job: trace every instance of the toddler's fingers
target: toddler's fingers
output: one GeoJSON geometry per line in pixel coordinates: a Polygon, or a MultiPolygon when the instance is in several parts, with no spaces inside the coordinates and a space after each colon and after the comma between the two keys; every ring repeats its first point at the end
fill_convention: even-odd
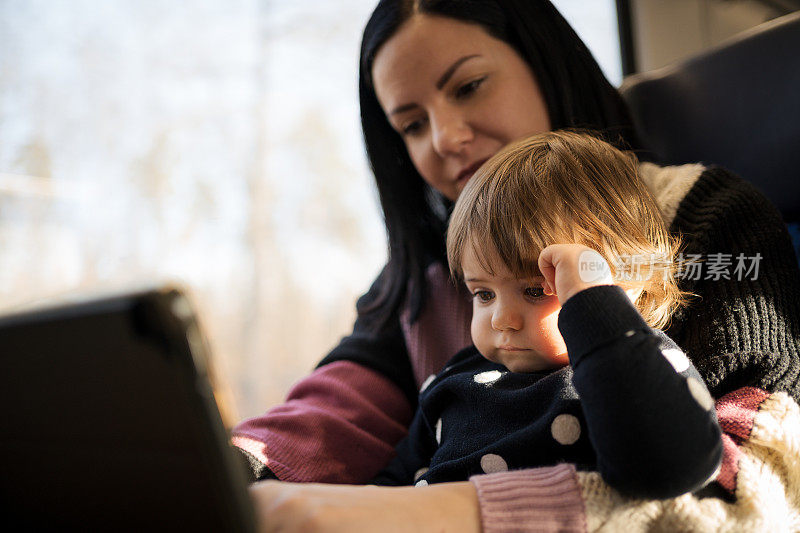
{"type": "Polygon", "coordinates": [[[556,276],[556,272],[554,252],[557,248],[553,245],[549,245],[542,250],[537,261],[539,269],[549,290],[549,295],[553,295],[556,291],[556,285],[555,280],[556,276]]]}
{"type": "Polygon", "coordinates": [[[554,290],[551,287],[549,283],[546,280],[542,282],[542,287],[545,295],[551,296],[554,294],[554,290]]]}

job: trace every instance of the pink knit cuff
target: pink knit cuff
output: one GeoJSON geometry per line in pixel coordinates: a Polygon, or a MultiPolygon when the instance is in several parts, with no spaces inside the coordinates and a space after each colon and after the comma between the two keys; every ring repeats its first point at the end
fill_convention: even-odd
{"type": "Polygon", "coordinates": [[[477,491],[481,513],[482,525],[484,533],[507,532],[548,532],[552,531],[569,532],[586,532],[585,509],[576,477],[574,465],[560,464],[555,466],[532,469],[511,471],[477,476],[470,478],[477,491]]]}

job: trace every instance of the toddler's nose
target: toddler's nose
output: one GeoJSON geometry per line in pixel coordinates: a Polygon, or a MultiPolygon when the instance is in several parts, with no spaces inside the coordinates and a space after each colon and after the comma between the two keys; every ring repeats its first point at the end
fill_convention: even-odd
{"type": "Polygon", "coordinates": [[[492,328],[498,331],[513,330],[520,330],[523,324],[522,315],[514,306],[499,304],[495,310],[492,317],[492,328]]]}

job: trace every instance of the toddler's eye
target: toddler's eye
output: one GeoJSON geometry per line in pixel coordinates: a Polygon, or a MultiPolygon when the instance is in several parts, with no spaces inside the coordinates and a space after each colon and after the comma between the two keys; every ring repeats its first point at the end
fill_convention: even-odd
{"type": "Polygon", "coordinates": [[[536,299],[541,298],[545,296],[544,289],[540,286],[536,287],[527,287],[524,292],[526,296],[536,299]]]}
{"type": "Polygon", "coordinates": [[[473,293],[473,298],[483,303],[491,301],[494,295],[491,291],[484,290],[480,290],[473,293]]]}

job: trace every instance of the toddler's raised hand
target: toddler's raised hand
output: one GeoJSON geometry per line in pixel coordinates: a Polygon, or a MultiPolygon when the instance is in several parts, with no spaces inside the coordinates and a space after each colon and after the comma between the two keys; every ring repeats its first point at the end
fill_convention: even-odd
{"type": "Polygon", "coordinates": [[[581,290],[598,285],[608,285],[614,283],[608,264],[600,254],[591,248],[578,244],[555,244],[547,247],[540,253],[537,264],[545,279],[542,285],[546,294],[556,294],[562,307],[568,299],[581,290]]]}

